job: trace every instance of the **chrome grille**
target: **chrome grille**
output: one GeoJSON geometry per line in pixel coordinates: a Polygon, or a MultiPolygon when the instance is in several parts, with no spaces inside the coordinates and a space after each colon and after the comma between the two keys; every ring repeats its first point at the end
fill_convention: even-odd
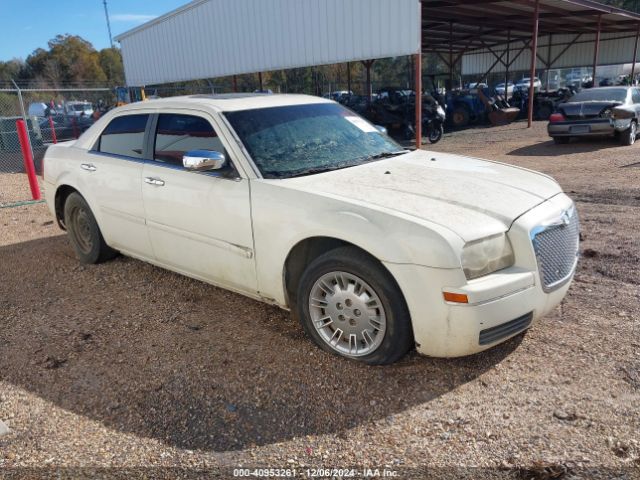
{"type": "Polygon", "coordinates": [[[551,223],[536,228],[532,231],[531,236],[544,291],[549,292],[561,286],[571,277],[577,262],[579,243],[579,223],[577,211],[573,207],[562,214],[561,218],[551,223]]]}

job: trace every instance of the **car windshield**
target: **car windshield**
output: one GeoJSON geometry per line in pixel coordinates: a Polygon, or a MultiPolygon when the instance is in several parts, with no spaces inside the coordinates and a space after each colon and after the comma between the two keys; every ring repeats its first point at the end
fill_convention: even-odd
{"type": "Polygon", "coordinates": [[[354,166],[364,163],[405,153],[401,147],[388,137],[382,134],[372,125],[351,111],[339,105],[331,103],[318,103],[247,110],[224,113],[265,178],[289,178],[354,166]]]}
{"type": "Polygon", "coordinates": [[[71,107],[76,111],[85,111],[90,109],[90,105],[88,104],[76,104],[71,107]]]}
{"type": "Polygon", "coordinates": [[[584,90],[574,95],[570,100],[571,103],[579,102],[598,101],[608,101],[625,103],[627,94],[627,90],[623,88],[615,88],[599,89],[592,89],[584,90]]]}

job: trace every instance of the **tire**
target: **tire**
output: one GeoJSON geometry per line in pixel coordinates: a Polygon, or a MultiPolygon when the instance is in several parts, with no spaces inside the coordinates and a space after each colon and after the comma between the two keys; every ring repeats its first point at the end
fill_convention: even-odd
{"type": "Polygon", "coordinates": [[[571,137],[553,137],[554,142],[559,145],[562,144],[568,144],[570,141],[571,137]]]}
{"type": "Polygon", "coordinates": [[[373,365],[391,364],[406,354],[413,344],[413,337],[409,312],[402,294],[395,281],[379,262],[355,247],[341,247],[319,256],[308,265],[301,278],[297,293],[297,312],[305,332],[319,347],[331,353],[373,365]]]}
{"type": "Polygon", "coordinates": [[[64,206],[64,220],[70,242],[75,251],[80,262],[84,264],[94,264],[103,262],[114,258],[118,252],[109,247],[105,242],[94,216],[89,206],[83,197],[79,193],[75,192],[69,195],[66,200],[64,206]]]}
{"type": "Polygon", "coordinates": [[[620,133],[619,140],[624,145],[630,146],[634,144],[637,136],[637,125],[635,121],[632,121],[630,127],[626,130],[620,133]]]}
{"type": "Polygon", "coordinates": [[[430,130],[428,138],[431,144],[434,144],[439,142],[442,138],[444,133],[444,128],[442,124],[436,126],[430,130]]]}
{"type": "Polygon", "coordinates": [[[464,127],[468,125],[470,121],[470,116],[469,112],[466,108],[462,107],[457,107],[454,111],[451,118],[453,126],[459,128],[464,127]]]}
{"type": "Polygon", "coordinates": [[[550,105],[544,104],[539,106],[536,112],[537,119],[540,120],[544,120],[544,121],[548,120],[552,113],[553,113],[553,109],[550,105]]]}

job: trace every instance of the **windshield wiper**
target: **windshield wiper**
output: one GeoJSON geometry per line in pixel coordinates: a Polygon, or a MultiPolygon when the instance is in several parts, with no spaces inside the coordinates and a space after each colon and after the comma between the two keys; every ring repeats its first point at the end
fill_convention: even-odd
{"type": "Polygon", "coordinates": [[[360,161],[366,162],[381,159],[390,158],[408,153],[411,151],[407,150],[399,150],[401,151],[388,152],[384,152],[379,154],[373,155],[366,157],[360,159],[360,161]]]}

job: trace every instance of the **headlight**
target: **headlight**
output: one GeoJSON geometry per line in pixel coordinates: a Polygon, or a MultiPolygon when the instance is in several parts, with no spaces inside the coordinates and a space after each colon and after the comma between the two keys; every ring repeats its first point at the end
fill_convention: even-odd
{"type": "Polygon", "coordinates": [[[436,110],[439,115],[443,117],[447,116],[442,106],[438,105],[436,110]]]}
{"type": "Polygon", "coordinates": [[[496,271],[513,265],[514,261],[514,254],[510,243],[504,232],[475,241],[466,244],[463,249],[461,259],[462,266],[466,277],[469,280],[484,276],[496,271]]]}

